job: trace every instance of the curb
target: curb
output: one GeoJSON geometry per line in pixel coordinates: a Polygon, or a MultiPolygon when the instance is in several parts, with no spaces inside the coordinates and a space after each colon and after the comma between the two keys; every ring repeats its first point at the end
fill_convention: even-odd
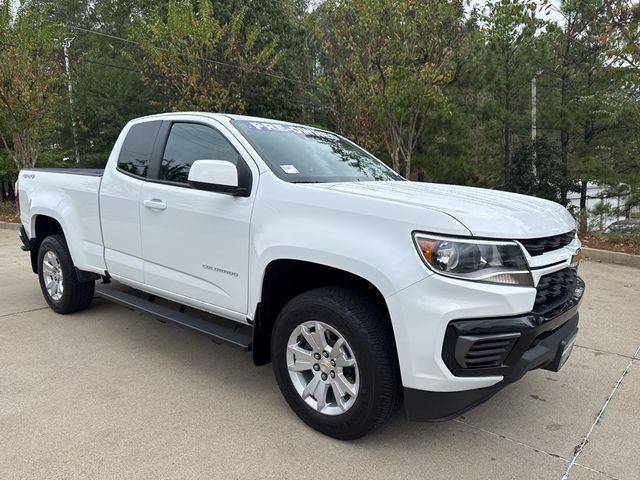
{"type": "Polygon", "coordinates": [[[622,265],[631,267],[640,268],[640,255],[636,255],[624,253],[585,247],[582,248],[584,256],[594,261],[622,265]]]}
{"type": "Polygon", "coordinates": [[[0,230],[16,230],[16,231],[20,229],[20,224],[18,223],[13,223],[0,221],[0,230]]]}

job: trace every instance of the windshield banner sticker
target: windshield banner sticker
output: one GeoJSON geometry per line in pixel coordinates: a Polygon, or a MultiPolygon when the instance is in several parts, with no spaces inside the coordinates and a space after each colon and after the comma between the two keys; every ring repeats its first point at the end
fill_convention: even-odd
{"type": "Polygon", "coordinates": [[[268,131],[288,133],[294,133],[336,141],[341,141],[340,137],[334,134],[327,132],[315,129],[293,125],[263,122],[245,121],[239,121],[243,127],[249,130],[260,131],[268,131]]]}
{"type": "Polygon", "coordinates": [[[280,165],[280,167],[285,173],[290,174],[298,174],[300,173],[294,165],[280,165]]]}

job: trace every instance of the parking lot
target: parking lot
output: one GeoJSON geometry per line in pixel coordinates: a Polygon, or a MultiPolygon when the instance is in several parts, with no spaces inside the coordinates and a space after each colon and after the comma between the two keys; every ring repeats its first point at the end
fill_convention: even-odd
{"type": "Polygon", "coordinates": [[[400,410],[385,427],[358,441],[342,442],[320,435],[300,422],[282,399],[269,366],[254,368],[250,355],[216,344],[197,334],[97,298],[89,311],[60,317],[46,307],[35,276],[30,271],[28,255],[19,250],[17,232],[0,229],[0,479],[141,478],[292,478],[308,480],[362,478],[457,478],[606,479],[640,479],[640,269],[586,261],[580,268],[588,288],[581,312],[580,334],[571,358],[561,372],[534,371],[481,406],[455,420],[440,424],[406,423],[400,410]]]}

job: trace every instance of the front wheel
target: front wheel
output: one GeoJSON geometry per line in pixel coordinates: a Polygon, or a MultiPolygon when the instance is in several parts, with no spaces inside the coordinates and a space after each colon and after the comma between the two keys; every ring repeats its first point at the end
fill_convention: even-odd
{"type": "Polygon", "coordinates": [[[64,314],[86,309],[91,303],[95,289],[95,281],[79,282],[76,271],[63,235],[53,235],[45,238],[40,245],[38,256],[38,273],[40,285],[44,298],[51,309],[58,313],[64,314]]]}
{"type": "Polygon", "coordinates": [[[283,395],[296,414],[311,427],[332,437],[345,440],[359,438],[381,424],[390,416],[398,402],[399,375],[393,337],[386,311],[363,292],[342,287],[327,287],[310,291],[297,296],[286,305],[278,316],[272,337],[272,357],[274,373],[283,395]]]}

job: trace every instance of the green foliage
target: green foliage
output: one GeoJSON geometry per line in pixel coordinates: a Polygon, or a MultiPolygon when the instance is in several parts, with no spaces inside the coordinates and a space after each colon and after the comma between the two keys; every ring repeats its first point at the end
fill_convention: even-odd
{"type": "MultiPolygon", "coordinates": [[[[74,87],[74,116],[76,121],[80,151],[81,167],[103,167],[107,160],[110,151],[124,124],[133,118],[160,112],[163,108],[154,102],[156,97],[152,89],[146,86],[135,71],[107,67],[103,65],[126,65],[126,60],[122,52],[105,50],[95,47],[89,47],[86,54],[76,65],[73,71],[74,87]]],[[[61,142],[65,156],[72,157],[73,139],[71,128],[71,113],[67,102],[59,107],[60,116],[65,119],[64,128],[60,133],[61,142]]]]}
{"type": "Polygon", "coordinates": [[[640,30],[640,3],[634,0],[614,0],[606,2],[608,19],[606,31],[601,36],[602,43],[606,44],[609,55],[622,60],[626,63],[635,68],[640,68],[640,30]]]}
{"type": "Polygon", "coordinates": [[[601,201],[592,207],[589,212],[589,216],[591,217],[593,223],[596,223],[599,231],[603,230],[605,226],[605,220],[611,212],[611,208],[610,204],[601,201]]]}
{"type": "Polygon", "coordinates": [[[98,168],[104,167],[112,147],[123,125],[132,118],[157,113],[166,109],[156,100],[161,96],[144,82],[133,61],[141,55],[140,49],[133,43],[120,40],[114,37],[128,38],[134,18],[148,15],[166,3],[162,0],[101,0],[97,2],[86,0],[60,0],[50,14],[52,21],[66,23],[95,31],[100,34],[90,34],[82,30],[72,29],[73,41],[69,49],[72,88],[73,113],[69,104],[69,95],[65,94],[63,101],[57,104],[55,116],[60,119],[61,126],[56,133],[57,157],[74,160],[74,141],[71,122],[76,122],[81,167],[98,168]]]}
{"type": "Polygon", "coordinates": [[[0,132],[7,142],[8,152],[0,139],[0,181],[12,185],[19,165],[77,165],[67,160],[75,157],[72,124],[75,120],[81,166],[102,168],[123,125],[132,118],[169,110],[201,110],[239,112],[312,124],[339,131],[385,159],[408,178],[507,189],[564,202],[569,191],[586,181],[604,185],[611,194],[625,193],[628,205],[613,213],[629,216],[640,203],[640,61],[638,46],[638,3],[631,0],[537,0],[490,0],[466,13],[461,0],[327,0],[320,2],[301,0],[37,0],[0,0],[0,132]],[[534,76],[537,84],[537,143],[532,146],[531,86],[534,76]],[[72,93],[68,92],[61,41],[74,36],[69,52],[72,93]],[[539,13],[553,9],[563,20],[554,23],[539,13]]]}
{"type": "Polygon", "coordinates": [[[494,122],[500,125],[502,149],[502,183],[507,189],[510,185],[514,150],[522,140],[516,137],[518,126],[525,122],[528,113],[529,101],[526,94],[526,88],[536,74],[535,36],[543,25],[536,17],[536,2],[523,2],[515,0],[495,0],[487,3],[479,19],[485,26],[477,52],[470,58],[472,71],[486,95],[484,108],[490,111],[494,122]]]}
{"type": "Polygon", "coordinates": [[[562,167],[558,146],[551,143],[544,137],[539,137],[535,144],[531,143],[519,147],[514,153],[510,177],[509,189],[515,192],[547,199],[560,203],[562,190],[576,188],[574,184],[568,185],[562,184],[563,178],[560,173],[562,167]]]}
{"type": "MultiPolygon", "coordinates": [[[[565,21],[560,25],[549,23],[539,42],[545,52],[544,71],[544,80],[557,89],[558,95],[540,105],[546,113],[544,120],[548,125],[559,133],[562,183],[569,184],[571,178],[580,178],[584,180],[594,180],[585,173],[591,170],[589,164],[589,155],[595,152],[605,130],[598,117],[598,110],[594,108],[600,95],[606,96],[610,92],[613,69],[608,66],[600,36],[607,20],[606,3],[598,0],[565,0],[560,3],[559,12],[565,21]],[[584,148],[578,153],[581,143],[584,148]]],[[[568,190],[562,189],[560,202],[566,204],[568,190]]]]}
{"type": "Polygon", "coordinates": [[[18,169],[15,163],[8,155],[4,155],[0,154],[0,181],[7,179],[6,180],[14,181],[17,176],[18,169]]]}
{"type": "Polygon", "coordinates": [[[57,50],[56,39],[64,37],[64,31],[57,27],[46,22],[48,4],[37,4],[27,1],[19,3],[16,13],[12,13],[12,3],[8,0],[0,0],[0,97],[0,141],[18,167],[32,167],[36,164],[41,147],[41,143],[48,138],[57,123],[52,113],[59,98],[62,76],[62,68],[57,50]]]}
{"type": "Polygon", "coordinates": [[[172,110],[191,110],[220,111],[240,113],[246,109],[243,94],[248,85],[255,77],[255,70],[268,70],[278,63],[280,55],[277,51],[277,38],[273,39],[268,45],[257,47],[262,30],[256,25],[245,24],[246,7],[235,12],[227,22],[221,22],[215,14],[212,0],[170,0],[166,17],[156,12],[139,21],[132,31],[132,38],[138,42],[145,54],[140,63],[145,80],[149,84],[163,91],[166,103],[172,110]]]}
{"type": "Polygon", "coordinates": [[[317,107],[314,95],[310,88],[313,82],[313,59],[311,51],[309,15],[306,3],[294,0],[262,0],[258,2],[249,0],[224,0],[214,2],[214,11],[221,22],[228,22],[238,11],[245,9],[244,24],[254,26],[260,30],[255,45],[256,49],[269,48],[270,44],[275,44],[278,58],[267,70],[268,75],[253,75],[243,92],[246,113],[250,115],[311,123],[318,120],[313,115],[313,110],[317,107]]]}
{"type": "Polygon", "coordinates": [[[337,127],[368,146],[381,138],[394,168],[409,178],[411,171],[412,157],[424,128],[427,115],[431,112],[442,108],[445,98],[441,88],[452,80],[455,67],[455,53],[452,47],[458,36],[462,11],[461,3],[424,0],[420,2],[393,2],[382,0],[354,0],[348,1],[326,0],[319,9],[316,35],[320,50],[320,62],[326,74],[322,81],[325,94],[330,95],[331,111],[337,127]]]}

